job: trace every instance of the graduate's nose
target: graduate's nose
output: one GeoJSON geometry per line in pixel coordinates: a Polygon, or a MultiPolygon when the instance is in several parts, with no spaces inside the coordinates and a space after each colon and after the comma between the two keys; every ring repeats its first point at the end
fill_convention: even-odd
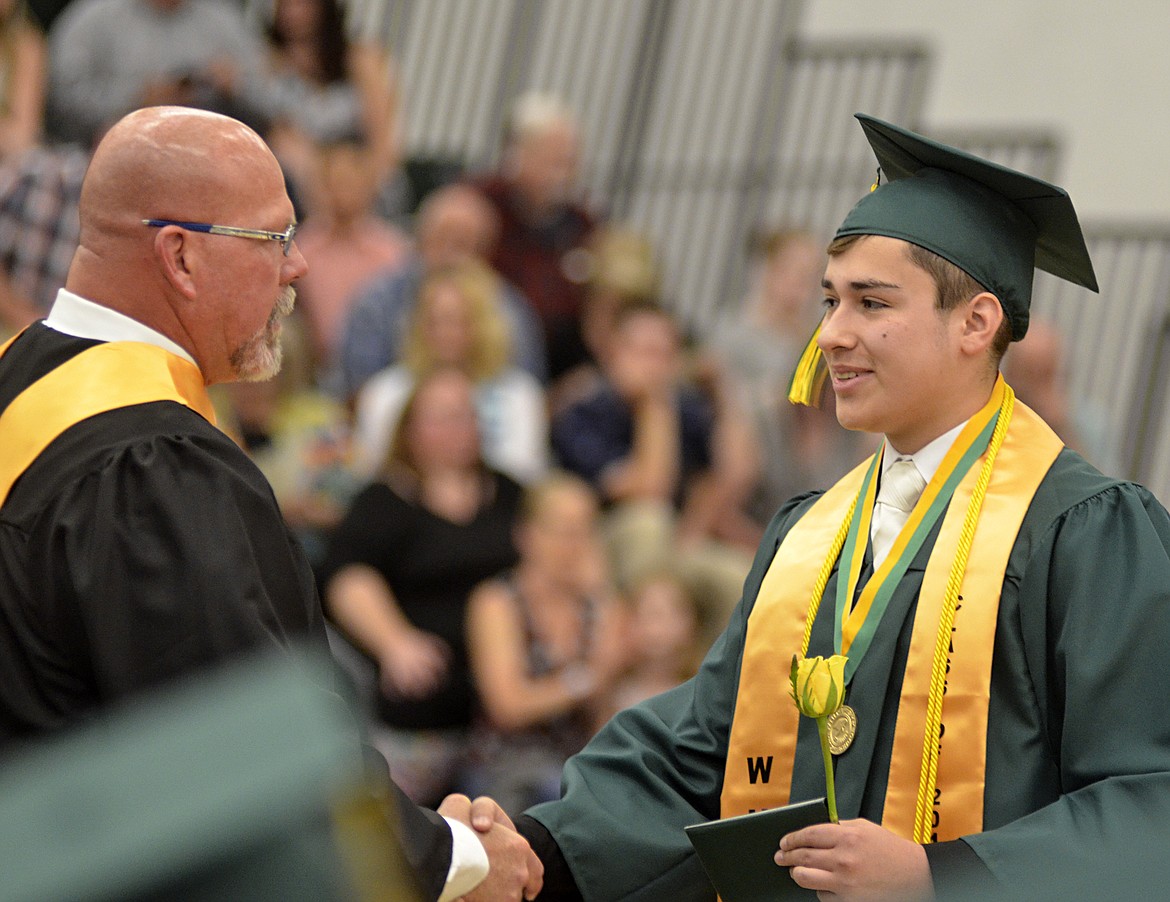
{"type": "Polygon", "coordinates": [[[855,340],[854,332],[850,327],[849,317],[840,304],[826,312],[822,320],[817,340],[818,345],[823,352],[827,352],[832,349],[852,346],[855,340]]]}

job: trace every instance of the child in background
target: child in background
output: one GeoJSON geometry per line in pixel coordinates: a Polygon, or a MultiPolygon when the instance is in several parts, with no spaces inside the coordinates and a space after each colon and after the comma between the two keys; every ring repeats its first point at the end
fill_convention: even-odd
{"type": "Polygon", "coordinates": [[[677,686],[696,674],[707,647],[706,612],[695,594],[678,574],[668,568],[650,574],[639,582],[629,596],[630,611],[628,632],[631,666],[615,688],[610,714],[677,686]]]}

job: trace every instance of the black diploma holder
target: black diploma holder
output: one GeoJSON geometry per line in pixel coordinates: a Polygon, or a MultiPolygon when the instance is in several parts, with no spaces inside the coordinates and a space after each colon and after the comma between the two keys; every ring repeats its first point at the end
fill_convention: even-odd
{"type": "Polygon", "coordinates": [[[685,831],[722,902],[816,902],[816,893],[798,886],[791,878],[788,869],[777,865],[773,859],[781,838],[787,834],[811,825],[830,821],[824,797],[812,800],[720,820],[715,820],[686,827],[685,831]]]}

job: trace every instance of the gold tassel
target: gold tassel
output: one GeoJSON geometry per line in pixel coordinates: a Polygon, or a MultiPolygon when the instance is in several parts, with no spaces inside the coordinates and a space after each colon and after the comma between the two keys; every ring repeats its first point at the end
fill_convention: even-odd
{"type": "Polygon", "coordinates": [[[825,380],[828,373],[827,366],[817,342],[821,326],[817,325],[798,362],[789,386],[788,398],[791,403],[818,408],[825,380]]]}

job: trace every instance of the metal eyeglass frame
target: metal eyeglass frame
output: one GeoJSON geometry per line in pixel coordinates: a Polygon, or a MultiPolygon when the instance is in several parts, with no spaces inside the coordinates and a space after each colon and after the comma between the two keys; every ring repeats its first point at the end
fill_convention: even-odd
{"type": "Polygon", "coordinates": [[[289,255],[298,225],[297,223],[291,223],[284,232],[280,232],[203,223],[160,219],[141,219],[142,224],[152,227],[176,226],[189,231],[260,240],[280,241],[284,256],[289,255]]]}

